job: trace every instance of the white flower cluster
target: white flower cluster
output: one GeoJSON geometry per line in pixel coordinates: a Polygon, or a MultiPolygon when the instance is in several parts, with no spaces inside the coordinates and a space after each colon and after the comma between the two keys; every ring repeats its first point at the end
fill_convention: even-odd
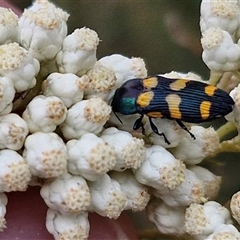
{"type": "MultiPolygon", "coordinates": [[[[226,239],[240,239],[239,226],[234,225],[233,217],[239,225],[240,223],[240,192],[235,193],[232,197],[230,204],[231,211],[214,200],[218,193],[221,182],[221,177],[216,176],[204,168],[197,165],[206,157],[215,155],[219,151],[231,151],[231,147],[236,146],[236,151],[239,152],[239,135],[234,139],[220,143],[219,137],[223,138],[231,131],[233,123],[228,123],[221,127],[217,132],[212,128],[205,129],[199,126],[192,126],[191,131],[197,139],[193,141],[175,124],[163,119],[155,119],[154,124],[165,133],[170,142],[170,151],[176,159],[180,159],[186,166],[180,174],[176,172],[180,167],[171,169],[171,173],[178,175],[182,179],[182,183],[168,186],[168,190],[164,189],[166,177],[162,178],[160,184],[156,184],[147,172],[150,166],[156,168],[157,161],[154,158],[154,149],[159,148],[155,146],[150,147],[151,151],[147,147],[147,157],[150,152],[152,160],[146,165],[146,159],[137,171],[135,171],[137,180],[152,187],[151,194],[157,197],[149,202],[147,208],[147,212],[149,220],[155,223],[158,229],[161,233],[176,236],[180,236],[187,233],[197,240],[226,239]],[[139,177],[140,170],[142,178],[139,177]]],[[[235,103],[233,112],[226,116],[227,120],[233,122],[236,126],[239,133],[240,127],[240,89],[239,80],[240,58],[240,0],[202,0],[201,5],[201,10],[200,27],[202,34],[201,44],[203,48],[202,59],[211,71],[209,83],[218,83],[220,87],[229,92],[235,103]]],[[[151,142],[167,147],[160,139],[146,128],[146,132],[151,142]]],[[[175,78],[179,78],[184,77],[201,81],[198,76],[188,76],[172,72],[164,76],[175,78]]],[[[171,168],[170,161],[164,169],[171,168]]],[[[161,157],[161,164],[168,159],[161,157]]],[[[167,150],[161,149],[162,152],[167,150]]]]}
{"type": "Polygon", "coordinates": [[[96,54],[99,38],[95,31],[85,27],[76,30],[67,36],[67,20],[69,15],[65,12],[46,0],[37,0],[18,18],[10,9],[0,8],[1,15],[0,62],[0,131],[1,135],[0,146],[0,218],[0,230],[4,229],[6,225],[5,219],[7,198],[4,192],[17,191],[25,191],[29,185],[35,185],[41,183],[41,195],[49,209],[47,213],[46,224],[48,231],[53,234],[55,239],[87,239],[89,232],[88,212],[96,212],[103,216],[111,218],[117,218],[123,210],[141,211],[145,208],[150,198],[147,187],[138,182],[130,169],[137,169],[145,159],[145,150],[144,141],[114,127],[104,128],[110,117],[111,109],[109,102],[118,86],[130,78],[140,78],[148,76],[144,61],[139,58],[130,58],[117,54],[97,59],[96,54]]]}
{"type": "Polygon", "coordinates": [[[239,81],[240,59],[240,0],[202,0],[200,12],[201,13],[200,22],[200,27],[202,35],[201,42],[203,50],[202,59],[211,71],[211,76],[209,82],[214,84],[218,83],[220,87],[226,89],[226,91],[231,91],[230,95],[233,99],[235,103],[233,112],[226,116],[227,121],[235,122],[234,123],[239,131],[240,127],[240,88],[239,81]]]}
{"type": "MultiPolygon", "coordinates": [[[[67,20],[69,15],[46,0],[36,0],[19,18],[9,9],[0,8],[0,18],[5,18],[5,24],[0,26],[1,35],[0,42],[0,83],[0,132],[0,173],[0,206],[1,212],[0,229],[5,228],[6,198],[4,192],[15,191],[25,191],[28,186],[41,182],[41,195],[48,207],[46,222],[47,229],[57,239],[87,239],[89,232],[88,212],[96,212],[102,216],[117,219],[123,210],[141,211],[147,207],[148,216],[162,233],[178,235],[187,233],[203,239],[233,228],[228,210],[213,201],[220,187],[221,177],[215,175],[205,168],[196,165],[216,151],[220,146],[218,134],[212,127],[191,126],[190,130],[196,137],[195,141],[173,121],[162,119],[153,120],[160,132],[164,132],[171,144],[166,144],[163,138],[153,133],[148,122],[144,120],[146,139],[140,134],[132,132],[132,125],[138,116],[119,116],[124,124],[121,124],[111,110],[110,101],[116,89],[129,79],[147,77],[147,72],[143,58],[130,58],[117,54],[97,59],[96,54],[99,39],[96,32],[86,27],[80,28],[67,36],[67,20]],[[154,199],[148,204],[151,195],[154,199]],[[209,216],[215,220],[209,221],[209,216]]],[[[237,37],[239,3],[234,1],[207,1],[203,0],[201,26],[203,32],[204,60],[212,71],[236,71],[240,57],[240,46],[233,40],[233,36],[237,37]],[[225,2],[232,7],[218,14],[225,2]],[[220,58],[214,59],[213,51],[219,51],[220,58]],[[210,29],[213,40],[207,39],[210,29]],[[225,20],[226,16],[232,20],[231,24],[225,20]],[[217,21],[223,22],[218,26],[217,21]]],[[[202,80],[199,76],[191,73],[185,74],[170,72],[166,77],[202,80]]]]}
{"type": "Polygon", "coordinates": [[[217,72],[235,71],[240,69],[240,47],[239,43],[240,17],[240,5],[238,0],[202,0],[201,6],[201,10],[200,27],[202,33],[202,37],[201,41],[203,49],[203,53],[202,56],[203,60],[210,70],[217,72]]]}

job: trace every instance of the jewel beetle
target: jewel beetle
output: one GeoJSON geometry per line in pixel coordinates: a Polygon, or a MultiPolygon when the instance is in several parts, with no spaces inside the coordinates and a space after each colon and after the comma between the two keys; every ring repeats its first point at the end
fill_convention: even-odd
{"type": "Polygon", "coordinates": [[[234,104],[233,99],[224,91],[212,85],[200,81],[184,79],[172,79],[161,76],[156,76],[152,77],[131,79],[125,82],[116,90],[111,103],[112,109],[117,118],[121,121],[116,113],[120,113],[124,115],[140,114],[140,116],[133,125],[133,129],[136,130],[142,127],[142,131],[144,134],[144,127],[142,122],[144,115],[148,116],[151,128],[157,134],[164,137],[166,143],[170,144],[164,133],[159,133],[157,127],[153,124],[152,118],[165,118],[174,120],[195,139],[195,137],[182,122],[200,123],[216,119],[226,115],[232,111],[234,104]]]}

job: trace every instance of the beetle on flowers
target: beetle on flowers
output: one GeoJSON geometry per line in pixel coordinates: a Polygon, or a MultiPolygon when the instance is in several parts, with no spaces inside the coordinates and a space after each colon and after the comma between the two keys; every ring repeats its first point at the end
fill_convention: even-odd
{"type": "Polygon", "coordinates": [[[155,76],[142,79],[140,78],[132,79],[127,81],[119,88],[115,92],[111,105],[114,113],[118,112],[124,115],[129,115],[138,113],[141,116],[134,122],[133,129],[136,130],[142,127],[142,131],[144,134],[144,126],[142,122],[144,115],[148,116],[151,128],[157,134],[164,137],[166,143],[170,144],[164,133],[160,133],[152,121],[152,118],[165,118],[174,120],[195,139],[195,137],[182,122],[183,121],[193,123],[200,123],[213,120],[226,115],[232,111],[234,103],[233,99],[224,91],[216,87],[203,82],[193,80],[181,79],[172,79],[161,76],[155,76]]]}

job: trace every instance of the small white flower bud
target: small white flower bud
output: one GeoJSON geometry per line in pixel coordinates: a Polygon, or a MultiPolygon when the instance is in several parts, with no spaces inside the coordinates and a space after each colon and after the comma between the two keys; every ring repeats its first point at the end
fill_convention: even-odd
{"type": "Polygon", "coordinates": [[[121,212],[125,209],[127,203],[127,199],[126,196],[122,190],[120,184],[116,181],[110,178],[109,175],[105,174],[106,175],[101,176],[98,180],[93,182],[89,182],[89,186],[91,195],[92,202],[90,208],[90,210],[95,212],[102,216],[116,219],[120,216],[121,212]]]}
{"type": "Polygon", "coordinates": [[[134,78],[142,78],[147,77],[147,71],[144,60],[140,58],[134,58],[136,57],[129,58],[119,54],[113,54],[113,55],[102,57],[99,61],[102,65],[114,70],[115,73],[117,77],[116,88],[118,88],[125,81],[134,78]],[[122,79],[120,83],[119,80],[122,79]]]}
{"type": "Polygon", "coordinates": [[[202,203],[207,201],[207,200],[204,195],[204,184],[202,180],[198,179],[194,172],[193,172],[188,169],[186,169],[184,173],[184,177],[182,177],[183,180],[181,184],[172,189],[168,188],[156,189],[152,189],[151,193],[155,196],[155,197],[160,198],[168,205],[173,207],[184,206],[188,206],[192,203],[202,203]]]}
{"type": "Polygon", "coordinates": [[[110,92],[114,87],[117,79],[114,71],[98,63],[93,68],[89,70],[86,74],[89,78],[90,81],[89,86],[84,92],[84,96],[86,100],[87,99],[97,96],[101,98],[106,101],[110,100],[109,94],[110,92]]]}
{"type": "Polygon", "coordinates": [[[220,224],[225,224],[232,223],[232,222],[229,211],[219,203],[212,201],[208,201],[210,202],[207,202],[203,205],[195,203],[193,203],[186,209],[184,226],[187,233],[195,237],[198,237],[198,239],[206,239],[206,237],[212,233],[220,224]]]}
{"type": "Polygon", "coordinates": [[[136,169],[141,165],[145,158],[145,152],[144,141],[135,137],[133,137],[130,133],[123,131],[117,129],[112,127],[113,128],[108,128],[103,131],[101,135],[101,139],[103,139],[103,141],[107,143],[115,149],[117,156],[117,160],[116,164],[113,169],[113,170],[118,171],[123,171],[128,168],[136,169]]]}
{"type": "Polygon", "coordinates": [[[59,33],[60,33],[63,38],[66,37],[67,33],[67,21],[70,15],[66,12],[64,11],[60,8],[56,7],[53,3],[48,1],[49,0],[35,0],[29,8],[28,6],[28,10],[30,10],[33,12],[37,12],[41,9],[50,9],[60,18],[62,22],[61,25],[61,29],[59,33]]]}
{"type": "Polygon", "coordinates": [[[240,129],[240,84],[238,84],[238,86],[233,89],[229,94],[231,96],[235,103],[233,109],[233,111],[224,117],[229,121],[234,122],[237,128],[240,129]]]}
{"type": "Polygon", "coordinates": [[[57,54],[56,59],[57,63],[60,73],[72,73],[81,76],[87,72],[87,71],[93,67],[97,60],[96,57],[96,50],[99,43],[99,39],[97,33],[93,30],[84,27],[80,29],[76,29],[73,33],[65,37],[63,41],[61,51],[57,54]]]}
{"type": "Polygon", "coordinates": [[[207,237],[206,240],[221,240],[225,239],[228,240],[232,239],[236,240],[240,240],[240,234],[237,228],[231,224],[221,224],[215,228],[212,234],[207,237]]]}
{"type": "Polygon", "coordinates": [[[16,43],[9,43],[11,44],[0,45],[0,72],[1,76],[7,77],[11,79],[17,92],[21,92],[34,87],[36,83],[36,79],[35,76],[39,73],[40,66],[39,62],[34,58],[32,56],[28,51],[21,47],[16,43]]]}
{"type": "Polygon", "coordinates": [[[31,101],[27,106],[22,116],[24,120],[28,123],[30,133],[41,131],[42,132],[51,132],[55,130],[57,126],[61,124],[65,119],[66,118],[67,110],[61,99],[57,97],[53,96],[51,96],[47,97],[42,95],[37,95],[39,96],[34,97],[31,101]]]}
{"type": "Polygon", "coordinates": [[[31,178],[30,168],[26,161],[21,155],[16,152],[12,150],[5,149],[0,151],[0,192],[21,191],[25,191],[27,188],[31,178]]]}
{"type": "Polygon", "coordinates": [[[229,33],[219,28],[211,27],[202,33],[202,37],[201,42],[203,49],[202,58],[203,60],[210,70],[215,71],[234,71],[240,69],[240,46],[234,43],[229,33]]]}
{"type": "Polygon", "coordinates": [[[236,192],[232,197],[230,202],[230,206],[233,218],[238,222],[239,225],[240,223],[240,191],[236,192]]]}
{"type": "Polygon", "coordinates": [[[37,132],[28,136],[25,141],[25,148],[23,152],[23,156],[29,164],[31,172],[33,176],[38,176],[41,178],[52,178],[60,176],[67,171],[67,149],[63,141],[57,134],[52,132],[48,133],[37,132]]]}
{"type": "Polygon", "coordinates": [[[80,138],[83,134],[88,133],[92,133],[97,134],[101,132],[105,123],[106,123],[110,116],[111,111],[111,107],[104,101],[100,98],[96,97],[97,98],[92,98],[87,100],[83,100],[75,104],[70,108],[68,110],[66,118],[64,122],[60,126],[61,130],[63,134],[66,139],[76,139],[80,138]]]}
{"type": "Polygon", "coordinates": [[[135,176],[138,181],[143,184],[161,190],[169,189],[173,189],[181,184],[184,180],[184,173],[186,168],[183,162],[179,160],[175,159],[175,157],[164,148],[160,146],[154,145],[146,149],[146,158],[143,162],[139,168],[134,171],[135,176]]]}
{"type": "Polygon", "coordinates": [[[0,40],[0,44],[7,44],[11,42],[16,42],[17,38],[17,33],[18,33],[17,29],[18,25],[18,16],[10,9],[0,7],[0,33],[1,31],[0,40]]]}
{"type": "Polygon", "coordinates": [[[68,170],[70,173],[83,176],[86,180],[94,181],[98,179],[102,175],[113,169],[116,162],[116,154],[115,150],[112,146],[95,135],[91,133],[86,133],[78,140],[73,139],[67,142],[68,154],[68,170]]]}
{"type": "Polygon", "coordinates": [[[216,198],[220,188],[221,184],[221,179],[223,179],[219,176],[214,175],[214,174],[207,169],[196,165],[191,165],[193,166],[189,166],[188,169],[194,172],[199,179],[203,181],[204,185],[204,193],[205,197],[209,200],[213,200],[216,198]]]}
{"type": "Polygon", "coordinates": [[[6,77],[0,77],[0,115],[4,115],[9,114],[12,110],[13,105],[13,101],[15,94],[14,84],[13,84],[12,80],[6,77]]]}
{"type": "Polygon", "coordinates": [[[240,22],[240,11],[239,4],[237,0],[222,0],[218,1],[214,0],[202,0],[200,12],[201,12],[200,23],[201,32],[203,32],[207,29],[211,27],[218,27],[225,31],[229,32],[232,36],[238,27],[240,22]]]}
{"type": "Polygon", "coordinates": [[[48,96],[55,96],[61,99],[67,108],[80,101],[83,99],[83,92],[86,88],[87,87],[89,82],[89,78],[85,75],[81,77],[76,76],[75,74],[69,73],[63,74],[55,72],[49,75],[46,80],[44,80],[42,85],[43,95],[48,96]]]}
{"type": "Polygon", "coordinates": [[[154,223],[159,231],[164,234],[177,236],[181,235],[185,233],[184,224],[185,216],[185,212],[186,208],[184,207],[171,207],[166,204],[159,199],[156,199],[152,201],[151,200],[147,207],[147,216],[150,221],[154,223]]]}
{"type": "Polygon", "coordinates": [[[91,202],[90,193],[86,180],[80,176],[74,176],[68,173],[66,173],[61,176],[57,178],[47,180],[43,185],[40,192],[41,195],[48,207],[52,209],[52,210],[56,210],[65,215],[86,211],[91,202]]]}
{"type": "Polygon", "coordinates": [[[180,142],[176,147],[171,150],[172,154],[177,158],[182,160],[187,164],[196,164],[200,163],[203,159],[211,155],[219,146],[219,138],[217,132],[212,127],[206,128],[199,126],[192,126],[190,130],[191,133],[193,133],[196,139],[194,141],[188,134],[187,136],[182,138],[180,142]]]}
{"type": "Polygon", "coordinates": [[[5,115],[0,117],[0,133],[1,137],[0,140],[0,149],[8,148],[14,150],[20,150],[22,147],[24,143],[26,136],[27,136],[29,131],[28,127],[27,122],[17,115],[18,114],[11,113],[7,115],[5,115]]]}
{"type": "Polygon", "coordinates": [[[68,239],[81,239],[83,240],[88,239],[89,234],[90,226],[88,219],[88,213],[86,212],[82,212],[78,214],[64,215],[58,212],[51,209],[48,209],[46,219],[46,225],[47,229],[54,237],[54,239],[63,239],[61,240],[68,239]]]}
{"type": "Polygon", "coordinates": [[[32,56],[40,61],[48,61],[52,60],[61,49],[62,42],[67,32],[62,28],[67,28],[62,26],[63,22],[63,18],[61,18],[57,12],[52,8],[40,8],[34,11],[27,9],[25,9],[22,15],[19,20],[19,40],[22,46],[30,52],[32,56]]]}
{"type": "Polygon", "coordinates": [[[111,179],[113,179],[117,181],[120,185],[122,190],[125,194],[127,198],[127,204],[125,208],[125,210],[132,209],[130,210],[136,211],[140,211],[144,210],[150,198],[150,194],[148,192],[148,188],[137,181],[132,172],[133,171],[127,170],[129,171],[119,172],[111,172],[110,175],[111,179]]]}

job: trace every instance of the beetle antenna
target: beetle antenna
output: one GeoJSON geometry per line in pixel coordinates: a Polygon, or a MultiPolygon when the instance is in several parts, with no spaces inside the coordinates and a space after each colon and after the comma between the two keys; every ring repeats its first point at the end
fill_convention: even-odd
{"type": "Polygon", "coordinates": [[[113,111],[114,114],[121,124],[123,124],[123,123],[119,117],[116,113],[116,112],[113,111]]]}

